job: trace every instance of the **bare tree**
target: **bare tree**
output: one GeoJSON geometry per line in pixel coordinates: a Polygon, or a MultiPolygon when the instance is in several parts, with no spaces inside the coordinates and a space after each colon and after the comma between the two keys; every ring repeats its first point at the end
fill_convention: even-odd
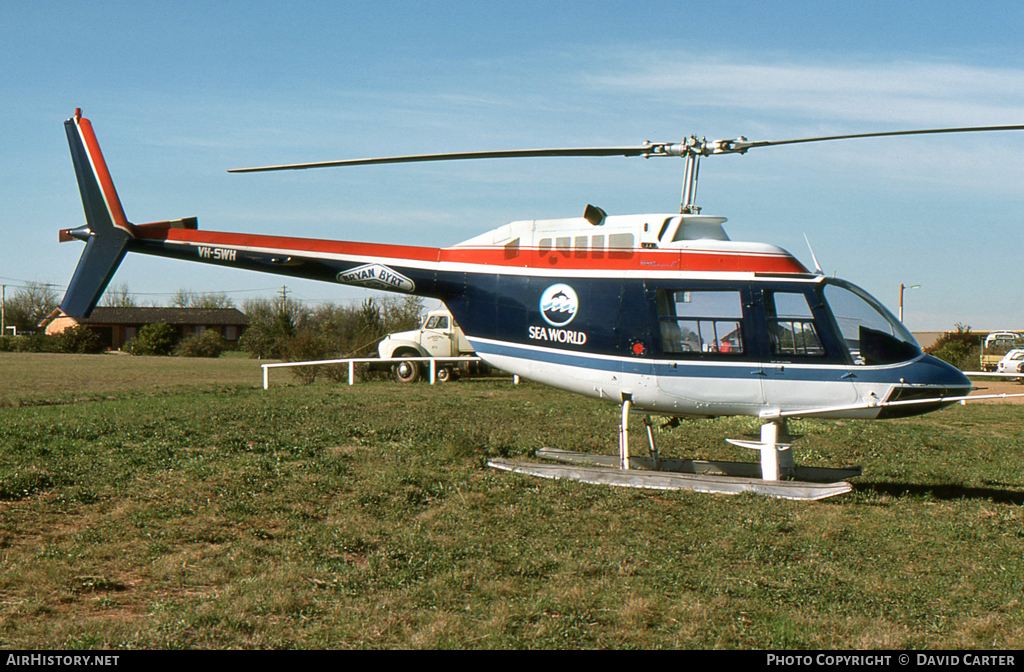
{"type": "Polygon", "coordinates": [[[52,313],[59,305],[59,295],[52,284],[32,281],[17,289],[13,297],[7,300],[5,308],[5,322],[9,325],[17,327],[18,332],[35,330],[39,322],[52,313]]]}
{"type": "Polygon", "coordinates": [[[234,308],[235,305],[232,299],[225,294],[220,292],[206,293],[199,293],[193,290],[181,288],[172,297],[169,302],[170,307],[191,308],[218,309],[234,308]]]}
{"type": "Polygon", "coordinates": [[[104,293],[100,305],[105,307],[128,308],[139,307],[134,295],[130,292],[127,283],[121,283],[121,284],[109,287],[104,293]]]}

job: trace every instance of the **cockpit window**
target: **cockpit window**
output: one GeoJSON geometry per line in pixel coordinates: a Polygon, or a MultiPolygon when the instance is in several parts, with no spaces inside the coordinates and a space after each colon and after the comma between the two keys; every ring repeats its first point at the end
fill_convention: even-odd
{"type": "Polygon", "coordinates": [[[859,288],[845,282],[833,279],[826,282],[824,296],[838,325],[853,362],[858,365],[875,365],[896,363],[909,360],[921,354],[920,347],[912,336],[898,320],[875,299],[859,288]]]}
{"type": "Polygon", "coordinates": [[[744,341],[741,327],[743,312],[740,292],[736,290],[658,290],[659,321],[663,351],[668,354],[695,355],[705,353],[740,355],[744,353],[744,341]]]}

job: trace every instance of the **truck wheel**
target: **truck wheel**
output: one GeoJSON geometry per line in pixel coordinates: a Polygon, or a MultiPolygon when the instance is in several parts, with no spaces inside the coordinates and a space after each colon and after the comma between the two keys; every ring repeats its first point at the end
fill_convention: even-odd
{"type": "Polygon", "coordinates": [[[394,376],[397,381],[403,383],[412,383],[419,380],[421,371],[418,362],[404,361],[394,365],[393,370],[394,376]]]}
{"type": "Polygon", "coordinates": [[[458,371],[448,367],[444,367],[437,370],[436,375],[438,381],[443,383],[448,382],[453,382],[459,380],[459,375],[458,371]]]}

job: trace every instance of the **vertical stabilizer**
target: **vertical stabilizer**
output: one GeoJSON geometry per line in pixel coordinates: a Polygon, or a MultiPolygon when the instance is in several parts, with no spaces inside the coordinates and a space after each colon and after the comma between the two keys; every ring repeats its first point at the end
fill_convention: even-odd
{"type": "Polygon", "coordinates": [[[70,237],[85,240],[86,246],[60,307],[65,314],[77,317],[88,317],[115,273],[126,251],[129,242],[134,236],[134,228],[128,221],[125,215],[91,125],[87,119],[81,117],[80,110],[76,110],[74,117],[66,121],[65,126],[87,223],[83,228],[62,232],[62,241],[70,237]]]}

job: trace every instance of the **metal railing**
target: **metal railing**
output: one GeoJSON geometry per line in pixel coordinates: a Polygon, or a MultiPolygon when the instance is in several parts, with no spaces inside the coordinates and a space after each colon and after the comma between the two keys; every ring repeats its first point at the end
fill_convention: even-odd
{"type": "Polygon", "coordinates": [[[263,389],[269,389],[269,369],[306,366],[315,366],[335,364],[348,364],[348,384],[353,385],[355,381],[355,363],[362,363],[425,362],[429,362],[429,381],[432,385],[436,383],[437,362],[482,362],[481,358],[477,357],[408,357],[386,358],[357,358],[295,362],[287,362],[262,364],[263,374],[263,389]]]}

